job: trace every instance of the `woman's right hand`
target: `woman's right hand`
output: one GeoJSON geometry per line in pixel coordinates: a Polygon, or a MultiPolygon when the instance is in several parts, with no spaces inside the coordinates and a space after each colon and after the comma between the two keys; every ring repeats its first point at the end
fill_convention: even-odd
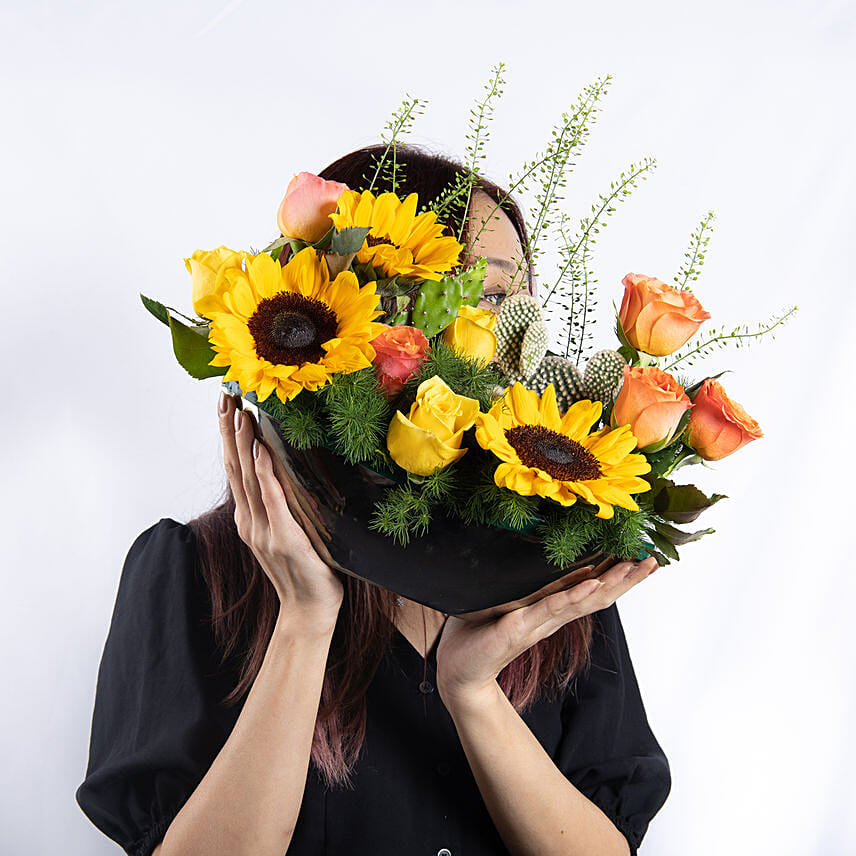
{"type": "Polygon", "coordinates": [[[222,392],[218,405],[219,425],[223,443],[224,465],[235,501],[235,523],[240,537],[250,548],[277,591],[283,611],[287,611],[289,621],[305,619],[312,628],[333,631],[343,598],[344,587],[336,572],[320,558],[306,533],[290,512],[283,487],[275,473],[270,453],[263,443],[256,441],[252,414],[242,412],[238,398],[222,392]]]}

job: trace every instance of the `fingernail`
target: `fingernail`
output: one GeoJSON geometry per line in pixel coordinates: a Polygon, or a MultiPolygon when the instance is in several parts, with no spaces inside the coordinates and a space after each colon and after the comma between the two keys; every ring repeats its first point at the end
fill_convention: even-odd
{"type": "Polygon", "coordinates": [[[257,459],[259,455],[259,447],[260,445],[257,439],[254,439],[253,444],[253,457],[257,459]]]}
{"type": "Polygon", "coordinates": [[[221,390],[220,393],[218,403],[218,412],[223,415],[227,412],[228,406],[228,400],[227,396],[225,392],[221,390]]]}
{"type": "Polygon", "coordinates": [[[240,430],[242,424],[243,416],[243,412],[237,408],[235,412],[234,423],[234,427],[236,432],[240,430]]]}

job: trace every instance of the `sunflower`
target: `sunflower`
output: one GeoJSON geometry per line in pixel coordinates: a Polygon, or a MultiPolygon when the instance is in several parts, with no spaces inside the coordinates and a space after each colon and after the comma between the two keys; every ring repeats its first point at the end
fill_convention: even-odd
{"type": "Polygon", "coordinates": [[[541,397],[518,382],[486,412],[476,415],[476,439],[481,447],[491,451],[502,461],[494,472],[494,483],[526,496],[539,495],[569,507],[579,498],[598,506],[597,517],[612,519],[615,505],[631,510],[638,510],[638,506],[629,494],[650,490],[650,484],[639,476],[650,471],[650,465],[643,454],[630,454],[637,443],[628,425],[612,430],[607,427],[590,434],[591,428],[601,416],[602,404],[598,401],[583,400],[575,403],[561,417],[557,405],[554,386],[549,384],[541,397]]]}
{"type": "Polygon", "coordinates": [[[353,272],[344,271],[331,282],[326,264],[310,246],[297,253],[283,268],[266,253],[247,256],[246,269],[232,268],[223,275],[227,281],[220,294],[225,311],[212,312],[209,341],[217,353],[209,365],[230,366],[223,380],[235,380],[244,392],[253,390],[261,402],[275,391],[280,401],[287,402],[303,389],[316,390],[326,384],[334,373],[348,373],[370,366],[376,352],[369,342],[384,329],[384,325],[371,321],[383,312],[376,309],[379,299],[374,281],[360,287],[353,272]]]}
{"type": "Polygon", "coordinates": [[[362,192],[347,190],[339,198],[337,211],[329,216],[338,230],[354,227],[370,227],[370,231],[356,257],[359,263],[369,263],[382,270],[389,278],[399,275],[421,279],[439,280],[457,264],[462,247],[455,238],[443,235],[443,225],[437,222],[435,212],[416,213],[418,197],[414,192],[401,201],[396,194],[388,192],[375,196],[368,189],[362,192]]]}

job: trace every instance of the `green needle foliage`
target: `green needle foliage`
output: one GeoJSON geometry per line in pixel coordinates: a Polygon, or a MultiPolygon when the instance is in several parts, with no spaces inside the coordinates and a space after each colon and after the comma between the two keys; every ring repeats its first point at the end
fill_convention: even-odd
{"type": "Polygon", "coordinates": [[[647,540],[645,526],[649,519],[649,514],[644,510],[632,511],[614,505],[614,517],[608,521],[594,516],[595,530],[592,544],[597,550],[626,559],[634,559],[644,548],[647,540]]]}
{"type": "Polygon", "coordinates": [[[527,497],[496,485],[493,477],[498,461],[494,459],[486,462],[474,473],[475,480],[471,483],[471,491],[456,508],[457,513],[467,523],[480,525],[488,523],[496,524],[517,530],[525,530],[538,520],[538,497],[533,496],[527,497]]]}
{"type": "Polygon", "coordinates": [[[354,463],[375,460],[377,447],[383,443],[389,424],[391,409],[376,378],[373,367],[353,372],[334,375],[330,384],[322,388],[324,413],[329,426],[330,438],[334,450],[350,463],[354,463]]]}
{"type": "Polygon", "coordinates": [[[297,449],[302,450],[322,444],[324,440],[321,409],[318,399],[314,393],[304,390],[286,404],[282,403],[274,393],[259,406],[279,423],[284,438],[297,449]]]}
{"type": "MultiPolygon", "coordinates": [[[[428,356],[420,366],[417,374],[406,382],[401,394],[403,402],[409,402],[415,399],[416,390],[421,382],[438,374],[457,394],[477,399],[482,410],[489,409],[495,387],[500,384],[501,376],[493,364],[486,365],[476,360],[466,358],[445,343],[438,337],[431,342],[431,349],[428,356]]],[[[409,408],[409,403],[406,407],[398,406],[406,412],[409,408]]]]}
{"type": "Polygon", "coordinates": [[[544,539],[544,552],[548,560],[561,568],[568,566],[590,550],[589,545],[595,537],[598,529],[592,509],[575,503],[566,511],[552,511],[538,528],[538,532],[544,539]]]}
{"type": "Polygon", "coordinates": [[[412,537],[419,537],[427,532],[431,518],[431,502],[423,491],[409,484],[404,484],[389,489],[384,499],[376,504],[374,513],[369,523],[369,527],[392,539],[403,546],[407,545],[412,537]]]}

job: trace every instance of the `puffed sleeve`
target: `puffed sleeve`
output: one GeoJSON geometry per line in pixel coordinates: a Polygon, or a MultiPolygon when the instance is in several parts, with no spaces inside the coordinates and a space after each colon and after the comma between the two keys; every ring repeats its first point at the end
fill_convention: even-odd
{"type": "Polygon", "coordinates": [[[671,782],[668,762],[648,723],[617,608],[615,604],[595,614],[590,667],[577,677],[564,701],[562,712],[562,735],[555,760],[557,765],[573,784],[603,811],[628,840],[631,854],[635,855],[650,822],[667,798],[671,782]]]}
{"type": "Polygon", "coordinates": [[[236,717],[217,704],[228,690],[219,671],[212,634],[204,619],[210,604],[207,587],[197,567],[193,530],[166,517],[137,537],[125,559],[111,622],[98,673],[86,777],[75,793],[78,804],[94,825],[132,856],[147,856],[161,840],[170,823],[201,780],[227,738],[236,717]]]}

